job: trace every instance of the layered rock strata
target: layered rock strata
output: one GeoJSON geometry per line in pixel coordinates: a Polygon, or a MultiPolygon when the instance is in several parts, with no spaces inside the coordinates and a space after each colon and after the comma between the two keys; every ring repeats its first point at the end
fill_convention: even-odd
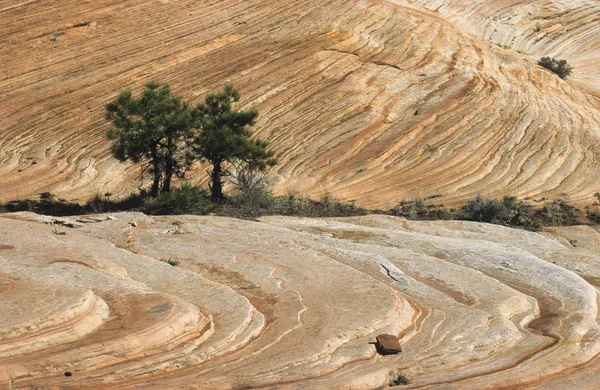
{"type": "Polygon", "coordinates": [[[538,389],[594,389],[599,377],[597,358],[600,348],[598,316],[598,289],[600,282],[599,232],[586,227],[558,228],[539,234],[490,225],[465,222],[413,222],[393,217],[373,216],[339,219],[307,219],[268,217],[256,222],[210,217],[148,217],[134,212],[80,219],[76,228],[52,225],[33,213],[0,215],[0,378],[10,378],[18,388],[156,389],[299,388],[335,388],[370,389],[385,386],[401,376],[410,382],[404,388],[456,389],[503,388],[538,389]],[[398,335],[403,349],[399,355],[377,355],[374,342],[378,334],[398,335]]]}
{"type": "Polygon", "coordinates": [[[574,66],[575,71],[571,78],[583,84],[590,85],[597,90],[600,85],[600,69],[597,64],[600,57],[600,41],[596,38],[600,32],[598,18],[600,3],[581,0],[538,0],[534,1],[508,0],[493,1],[473,0],[451,0],[447,1],[431,0],[394,0],[399,4],[413,6],[431,11],[471,34],[482,37],[497,45],[540,58],[547,55],[566,59],[574,66]]]}
{"type": "MultiPolygon", "coordinates": [[[[597,7],[583,2],[547,1],[547,7],[521,1],[340,1],[243,1],[199,2],[187,0],[169,1],[21,2],[10,0],[0,6],[0,35],[5,43],[0,48],[0,166],[1,200],[21,198],[49,191],[61,197],[83,201],[95,194],[125,195],[140,185],[138,166],[119,163],[109,155],[103,106],[127,87],[137,93],[150,78],[171,85],[173,91],[194,103],[229,80],[242,90],[241,108],[257,108],[261,114],[256,127],[257,136],[270,140],[281,162],[269,175],[277,192],[318,197],[325,193],[369,207],[390,208],[402,199],[434,197],[446,205],[459,204],[479,193],[490,196],[517,195],[535,200],[563,197],[577,204],[588,203],[599,187],[600,96],[596,87],[598,49],[594,39],[599,23],[592,17],[597,7]],[[572,81],[564,81],[535,63],[542,53],[572,58],[576,71],[572,81]]],[[[205,167],[198,167],[190,179],[201,182],[206,178],[205,167]]]]}

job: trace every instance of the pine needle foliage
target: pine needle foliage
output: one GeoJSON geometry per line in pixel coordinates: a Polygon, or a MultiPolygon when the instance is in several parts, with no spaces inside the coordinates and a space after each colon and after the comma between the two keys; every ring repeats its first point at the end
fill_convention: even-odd
{"type": "Polygon", "coordinates": [[[135,163],[142,162],[142,173],[148,170],[152,175],[153,181],[150,193],[154,198],[161,192],[169,192],[173,176],[183,177],[193,161],[186,148],[185,140],[191,137],[195,117],[193,109],[179,97],[172,94],[168,85],[149,81],[145,86],[140,98],[135,98],[130,91],[123,92],[114,100],[106,105],[106,118],[112,122],[112,127],[106,134],[107,138],[113,141],[111,151],[114,157],[121,161],[130,160],[135,163]]]}
{"type": "Polygon", "coordinates": [[[268,148],[268,142],[260,139],[251,139],[253,133],[249,128],[254,125],[258,114],[257,110],[233,110],[232,105],[240,100],[240,94],[231,84],[227,84],[222,92],[208,94],[203,102],[196,107],[197,115],[197,126],[200,130],[193,139],[192,148],[195,156],[201,160],[207,161],[213,166],[209,173],[211,178],[210,187],[212,201],[219,202],[224,199],[223,190],[223,177],[230,175],[224,163],[242,162],[250,169],[257,169],[262,171],[268,167],[277,164],[277,160],[274,156],[274,152],[268,148]]]}

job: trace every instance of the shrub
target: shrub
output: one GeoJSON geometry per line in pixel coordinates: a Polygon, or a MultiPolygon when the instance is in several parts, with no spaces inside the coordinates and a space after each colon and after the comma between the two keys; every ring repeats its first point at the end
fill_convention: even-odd
{"type": "Polygon", "coordinates": [[[226,203],[219,210],[219,214],[233,217],[250,219],[265,215],[283,215],[309,217],[337,217],[363,215],[369,214],[367,210],[356,206],[352,201],[347,203],[339,200],[328,194],[324,194],[320,200],[314,200],[307,197],[297,197],[293,195],[275,197],[269,193],[264,194],[258,202],[256,197],[250,197],[241,194],[228,198],[226,203]]]}
{"type": "Polygon", "coordinates": [[[57,199],[49,192],[41,193],[39,200],[29,199],[10,201],[0,206],[4,211],[9,212],[28,211],[46,215],[61,216],[72,215],[81,213],[81,207],[79,204],[66,201],[62,199],[57,199]]]}
{"type": "Polygon", "coordinates": [[[389,211],[390,215],[401,216],[413,220],[441,220],[454,219],[456,216],[451,212],[445,209],[444,205],[427,205],[424,198],[414,198],[410,200],[401,202],[389,211]]]}
{"type": "MultiPolygon", "coordinates": [[[[471,221],[482,222],[522,228],[533,231],[539,231],[544,226],[550,226],[569,225],[575,223],[577,209],[561,200],[546,203],[542,209],[535,211],[533,205],[527,202],[519,200],[514,196],[505,196],[501,200],[488,198],[478,194],[475,198],[467,202],[457,214],[454,209],[446,210],[443,206],[427,205],[424,199],[418,198],[408,201],[403,201],[387,212],[390,214],[416,220],[438,220],[459,219],[471,221]]],[[[597,193],[597,215],[588,210],[588,216],[597,216],[600,223],[600,193],[597,193]]]]}
{"type": "Polygon", "coordinates": [[[402,216],[408,219],[416,220],[417,219],[425,219],[428,211],[423,198],[414,198],[408,201],[402,201],[392,209],[390,210],[393,215],[402,216]]]}
{"type": "Polygon", "coordinates": [[[466,205],[462,207],[462,219],[471,221],[492,223],[499,224],[507,224],[510,219],[510,213],[503,203],[494,199],[487,199],[479,194],[472,200],[468,201],[466,205]]]}
{"type": "Polygon", "coordinates": [[[367,210],[356,206],[353,201],[346,203],[339,200],[328,193],[324,193],[318,201],[308,198],[303,198],[289,197],[283,201],[278,210],[282,215],[290,215],[312,217],[340,217],[362,215],[368,214],[367,210]]]}
{"type": "Polygon", "coordinates": [[[592,206],[586,208],[587,213],[587,217],[592,221],[596,223],[600,223],[600,192],[596,192],[594,195],[596,199],[592,206]]]}
{"type": "Polygon", "coordinates": [[[462,213],[461,218],[467,220],[497,224],[514,227],[520,227],[528,230],[537,231],[546,226],[561,226],[574,224],[577,213],[577,209],[561,199],[545,203],[542,209],[535,211],[533,205],[524,201],[519,201],[515,196],[505,196],[502,201],[484,198],[479,194],[475,199],[468,202],[462,209],[462,213]]]}
{"type": "Polygon", "coordinates": [[[230,181],[231,181],[235,189],[243,193],[248,193],[265,192],[270,190],[266,180],[264,172],[263,172],[258,169],[252,168],[248,163],[233,163],[232,165],[230,181]]]}
{"type": "Polygon", "coordinates": [[[55,197],[54,196],[51,192],[44,192],[39,195],[41,201],[53,202],[51,201],[53,201],[55,197]]]}
{"type": "MultiPolygon", "coordinates": [[[[233,164],[230,180],[234,188],[233,194],[229,199],[229,203],[245,209],[251,208],[257,211],[262,210],[268,210],[273,208],[275,200],[271,192],[271,188],[268,184],[262,171],[254,169],[247,164],[233,164]]],[[[253,210],[247,210],[251,215],[253,210]]]]}
{"type": "Polygon", "coordinates": [[[407,378],[403,375],[398,375],[390,381],[390,386],[400,386],[407,385],[410,383],[407,378]]]}
{"type": "Polygon", "coordinates": [[[144,200],[150,195],[147,192],[143,190],[139,192],[134,192],[122,199],[114,200],[105,195],[96,194],[83,205],[80,213],[88,213],[97,214],[109,212],[134,210],[139,208],[144,204],[144,200]]]}
{"type": "Polygon", "coordinates": [[[161,258],[160,261],[168,264],[171,266],[175,267],[179,265],[180,264],[179,261],[176,260],[171,258],[161,258]]]}
{"type": "Polygon", "coordinates": [[[536,231],[541,229],[542,225],[536,216],[533,207],[533,205],[524,201],[520,201],[514,196],[505,196],[502,202],[507,211],[508,218],[507,225],[517,227],[522,227],[528,230],[536,231]]]}
{"type": "Polygon", "coordinates": [[[567,79],[569,75],[571,75],[573,69],[567,62],[566,60],[559,60],[547,56],[540,59],[538,63],[541,66],[553,72],[558,75],[562,79],[567,79]]]}
{"type": "Polygon", "coordinates": [[[216,206],[210,200],[210,195],[204,190],[196,186],[184,183],[181,187],[161,194],[155,198],[146,198],[142,207],[142,211],[147,214],[153,215],[162,214],[207,214],[215,210],[216,206]]]}
{"type": "Polygon", "coordinates": [[[263,215],[276,214],[275,210],[277,209],[278,199],[269,192],[256,192],[246,193],[238,192],[227,198],[225,203],[221,203],[219,206],[219,214],[227,216],[245,219],[253,219],[263,215]]]}
{"type": "Polygon", "coordinates": [[[577,215],[577,209],[560,199],[550,202],[545,203],[540,213],[539,214],[542,220],[542,223],[546,226],[559,226],[572,225],[576,223],[575,219],[577,215]]]}
{"type": "Polygon", "coordinates": [[[109,200],[105,198],[98,194],[96,194],[86,202],[84,206],[84,210],[90,213],[97,214],[103,213],[109,211],[109,200]]]}
{"type": "Polygon", "coordinates": [[[96,194],[83,205],[67,201],[63,199],[57,199],[52,193],[42,193],[39,200],[28,199],[24,200],[10,201],[4,205],[0,205],[0,209],[6,212],[29,211],[45,215],[62,216],[86,214],[96,214],[115,211],[121,211],[134,210],[140,207],[143,203],[144,198],[148,196],[146,192],[142,191],[137,193],[132,193],[123,199],[115,200],[96,194]]]}

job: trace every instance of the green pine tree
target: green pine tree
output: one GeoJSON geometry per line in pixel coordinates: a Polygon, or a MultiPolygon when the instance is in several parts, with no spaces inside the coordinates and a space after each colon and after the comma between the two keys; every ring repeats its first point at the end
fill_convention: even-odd
{"type": "Polygon", "coordinates": [[[272,150],[268,149],[268,142],[257,139],[251,139],[253,132],[248,128],[254,125],[258,112],[254,110],[246,111],[232,110],[232,103],[238,101],[240,97],[239,93],[231,84],[227,84],[224,88],[223,92],[210,94],[205,97],[205,101],[196,107],[198,133],[193,140],[193,149],[195,154],[199,159],[208,161],[213,167],[209,173],[211,180],[210,186],[212,201],[220,201],[224,200],[222,178],[230,173],[224,167],[225,162],[242,162],[249,168],[263,171],[266,167],[278,164],[272,150]]]}
{"type": "Polygon", "coordinates": [[[191,138],[195,119],[194,110],[178,97],[172,94],[168,85],[162,85],[155,82],[147,83],[142,94],[138,99],[133,97],[130,91],[123,92],[114,100],[106,105],[106,118],[111,121],[113,126],[107,133],[107,138],[113,141],[111,151],[114,157],[121,161],[131,160],[135,163],[143,161],[143,172],[149,170],[153,177],[151,194],[154,198],[161,192],[169,192],[173,175],[183,177],[193,161],[187,150],[185,140],[191,138]]]}

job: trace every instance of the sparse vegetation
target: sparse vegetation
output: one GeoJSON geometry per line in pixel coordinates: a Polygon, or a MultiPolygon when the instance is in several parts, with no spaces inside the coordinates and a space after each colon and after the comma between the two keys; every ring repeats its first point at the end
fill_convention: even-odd
{"type": "Polygon", "coordinates": [[[82,214],[96,214],[109,212],[133,210],[139,208],[143,203],[145,198],[149,196],[146,191],[132,193],[125,197],[120,199],[111,199],[110,197],[97,194],[87,201],[83,206],[82,214]]]}
{"type": "Polygon", "coordinates": [[[593,206],[590,206],[586,207],[586,214],[588,218],[589,219],[595,223],[600,223],[600,192],[597,192],[593,195],[596,199],[592,205],[593,206]]]}
{"type": "Polygon", "coordinates": [[[39,199],[29,199],[10,201],[4,204],[0,205],[0,212],[7,212],[30,211],[40,214],[56,216],[64,216],[84,214],[96,214],[108,212],[134,210],[138,209],[143,203],[143,199],[149,196],[145,191],[138,193],[133,193],[126,197],[121,199],[110,199],[97,194],[92,197],[83,205],[57,198],[52,194],[48,193],[40,194],[39,199]]]}
{"type": "Polygon", "coordinates": [[[505,224],[508,218],[508,212],[503,203],[495,199],[484,198],[482,195],[478,194],[473,200],[468,201],[466,205],[462,209],[462,219],[479,222],[493,223],[496,224],[505,224]]]}
{"type": "Polygon", "coordinates": [[[80,204],[66,201],[61,199],[57,199],[53,197],[41,196],[39,200],[31,199],[14,200],[6,203],[1,206],[0,207],[4,212],[9,212],[28,211],[43,214],[57,216],[75,215],[82,209],[80,204]]]}
{"type": "MultiPolygon", "coordinates": [[[[414,198],[407,201],[403,201],[390,210],[391,215],[401,216],[413,220],[435,220],[456,219],[452,212],[447,210],[442,204],[438,205],[432,205],[434,204],[427,205],[425,198],[414,198]]],[[[429,198],[432,199],[438,197],[438,196],[429,198]]]]}
{"type": "MultiPolygon", "coordinates": [[[[536,209],[533,204],[510,195],[500,199],[486,198],[480,195],[469,201],[460,209],[447,209],[441,204],[426,204],[437,197],[419,198],[401,202],[390,210],[369,210],[356,206],[354,201],[342,202],[325,191],[319,199],[297,196],[292,193],[282,196],[274,196],[261,171],[238,167],[232,171],[233,190],[223,202],[214,202],[209,190],[188,183],[154,198],[144,191],[119,199],[96,195],[83,205],[58,199],[49,193],[42,194],[39,200],[27,200],[13,201],[0,205],[0,212],[31,211],[41,214],[62,216],[136,210],[151,215],[193,214],[200,215],[210,214],[245,219],[253,219],[268,215],[280,215],[310,217],[339,217],[365,215],[371,213],[379,213],[403,217],[414,220],[464,220],[489,223],[537,231],[546,226],[564,226],[578,223],[577,219],[583,212],[563,200],[546,201],[543,206],[536,209]]],[[[592,206],[586,207],[586,215],[593,223],[600,223],[600,193],[595,193],[596,200],[592,206]]]]}
{"type": "Polygon", "coordinates": [[[246,191],[237,190],[223,202],[213,202],[209,191],[194,185],[184,183],[181,187],[173,189],[154,198],[144,191],[132,194],[125,198],[117,200],[96,195],[83,205],[62,200],[28,200],[12,201],[0,206],[0,212],[30,211],[45,215],[62,216],[76,215],[123,211],[140,211],[150,215],[194,214],[199,215],[213,214],[246,219],[252,219],[265,215],[282,215],[316,217],[326,217],[364,215],[368,214],[368,210],[358,207],[352,202],[346,203],[326,194],[318,200],[311,199],[307,197],[285,196],[274,196],[267,187],[260,190],[256,188],[246,191]]]}
{"type": "Polygon", "coordinates": [[[294,195],[280,196],[274,196],[268,191],[259,193],[239,193],[235,196],[229,198],[227,202],[223,204],[218,213],[223,215],[247,219],[250,219],[265,215],[283,215],[309,217],[337,217],[361,215],[369,214],[368,210],[358,207],[352,202],[343,202],[328,194],[324,194],[318,201],[307,197],[298,197],[294,195]]]}
{"type": "Polygon", "coordinates": [[[567,79],[571,74],[573,69],[567,62],[566,60],[559,60],[547,56],[540,59],[538,63],[541,66],[553,72],[558,75],[562,79],[567,79]]]}
{"type": "Polygon", "coordinates": [[[555,226],[572,225],[576,223],[575,219],[577,215],[577,209],[560,199],[554,201],[545,203],[542,209],[539,213],[540,218],[543,226],[555,226]]]}
{"type": "Polygon", "coordinates": [[[545,203],[541,209],[535,210],[533,205],[527,202],[518,200],[516,197],[506,196],[502,200],[492,199],[487,199],[478,194],[476,198],[468,202],[462,209],[462,213],[460,219],[497,224],[514,227],[518,227],[533,231],[537,231],[546,226],[558,226],[571,225],[575,224],[578,211],[575,207],[560,199],[545,203]]]}
{"type": "Polygon", "coordinates": [[[174,267],[179,265],[180,263],[180,262],[174,259],[170,258],[164,258],[160,259],[160,261],[165,263],[169,264],[169,265],[174,267]]]}
{"type": "Polygon", "coordinates": [[[462,209],[462,213],[460,219],[497,224],[508,226],[524,228],[530,230],[540,230],[542,226],[541,222],[535,214],[533,205],[524,201],[519,200],[513,196],[506,196],[501,200],[485,198],[478,194],[474,199],[468,202],[462,209]]]}
{"type": "Polygon", "coordinates": [[[398,375],[390,381],[390,386],[399,386],[408,385],[409,383],[408,379],[403,375],[398,375]]]}
{"type": "Polygon", "coordinates": [[[181,187],[162,194],[155,198],[147,197],[140,209],[145,213],[151,215],[166,214],[207,214],[215,210],[216,206],[210,199],[210,195],[204,190],[197,186],[184,183],[181,187]]]}

